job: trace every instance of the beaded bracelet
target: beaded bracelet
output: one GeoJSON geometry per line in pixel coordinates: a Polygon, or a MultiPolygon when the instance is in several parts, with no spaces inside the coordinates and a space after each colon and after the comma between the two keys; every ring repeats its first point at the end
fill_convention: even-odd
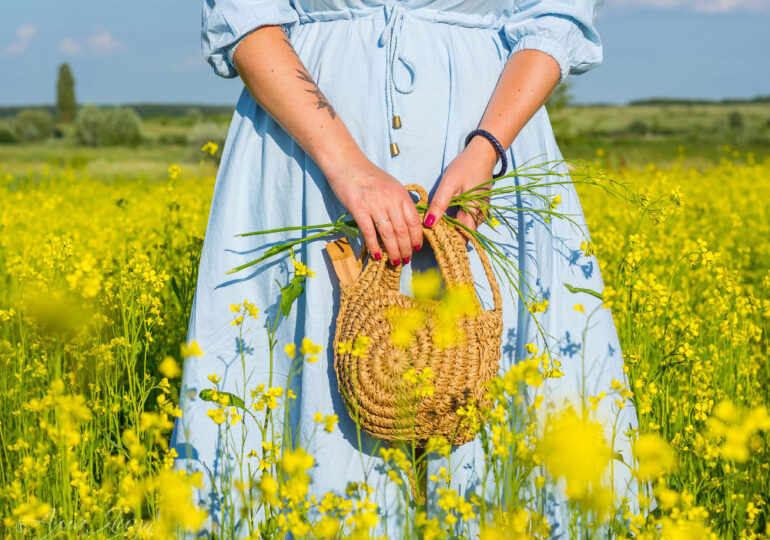
{"type": "Polygon", "coordinates": [[[480,135],[486,138],[494,147],[501,161],[501,168],[499,172],[493,175],[493,178],[498,178],[505,174],[507,167],[507,160],[504,149],[498,140],[488,131],[481,129],[475,129],[469,133],[465,140],[465,146],[467,147],[473,137],[477,135],[480,135]]]}

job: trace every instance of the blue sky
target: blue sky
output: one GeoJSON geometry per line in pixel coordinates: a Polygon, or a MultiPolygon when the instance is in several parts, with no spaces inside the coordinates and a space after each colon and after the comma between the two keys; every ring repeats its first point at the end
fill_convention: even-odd
{"type": "MultiPolygon", "coordinates": [[[[201,0],[24,0],[3,3],[0,31],[0,105],[40,104],[54,102],[56,70],[61,61],[69,61],[76,78],[78,102],[112,103],[155,102],[233,104],[243,86],[238,79],[227,80],[217,77],[201,57],[199,36],[201,0]]],[[[770,92],[770,0],[606,0],[596,23],[604,44],[605,64],[584,75],[570,77],[574,85],[573,94],[579,103],[603,102],[624,103],[633,99],[664,96],[702,98],[751,97],[770,92]]]]}

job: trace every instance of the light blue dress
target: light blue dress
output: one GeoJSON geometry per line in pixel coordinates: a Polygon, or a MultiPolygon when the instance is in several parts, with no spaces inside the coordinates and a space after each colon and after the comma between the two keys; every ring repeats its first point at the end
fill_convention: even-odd
{"type": "MultiPolygon", "coordinates": [[[[234,48],[247,33],[265,24],[282,24],[302,61],[368,158],[403,183],[421,183],[431,194],[449,163],[461,151],[466,134],[477,127],[508,57],[517,51],[534,48],[550,55],[559,63],[561,78],[586,71],[602,63],[602,44],[592,21],[602,0],[204,0],[202,36],[203,54],[219,77],[237,77],[232,61],[234,48]],[[391,118],[399,114],[404,127],[393,130],[391,118]],[[401,154],[391,156],[390,142],[397,142],[401,154]]],[[[213,406],[196,395],[213,384],[206,377],[214,372],[223,378],[219,388],[243,396],[245,356],[246,393],[268,379],[269,351],[264,323],[276,315],[279,283],[285,285],[291,265],[286,258],[226,276],[225,272],[262,254],[266,245],[290,236],[235,238],[235,233],[332,222],[345,212],[318,167],[244,88],[233,116],[215,186],[187,338],[198,342],[205,355],[185,359],[180,406],[184,415],[175,424],[171,442],[179,454],[175,468],[235,477],[233,451],[224,448],[221,430],[205,413],[213,406]],[[242,337],[229,307],[246,299],[262,310],[257,321],[246,320],[242,337]]],[[[604,287],[595,256],[582,253],[580,243],[589,238],[574,185],[541,189],[547,196],[562,195],[558,212],[572,214],[580,229],[558,219],[547,222],[533,212],[518,213],[516,236],[484,226],[483,231],[506,244],[524,276],[521,285],[549,303],[546,312],[533,315],[505,288],[502,370],[527,355],[523,345],[532,342],[544,347],[533,321],[535,316],[552,337],[551,348],[560,355],[564,377],[545,381],[546,406],[608,391],[613,379],[626,383],[622,355],[610,310],[590,294],[569,292],[564,283],[601,292],[604,287]],[[584,304],[585,314],[573,309],[574,304],[584,304]]],[[[337,282],[321,241],[299,248],[296,257],[317,273],[278,330],[273,385],[283,386],[290,366],[282,346],[307,337],[326,347],[315,364],[307,364],[295,383],[292,413],[299,426],[299,440],[315,457],[310,493],[343,493],[348,482],[366,480],[375,490],[382,517],[379,533],[399,531],[401,520],[395,487],[389,484],[374,450],[376,440],[363,435],[363,452],[359,452],[355,430],[337,390],[331,350],[338,297],[337,282]],[[318,412],[340,416],[334,433],[318,432],[312,418],[318,412]]],[[[506,151],[511,166],[561,159],[545,107],[539,109],[506,151]]],[[[453,485],[465,496],[479,489],[483,453],[477,440],[452,450],[453,485]]],[[[617,412],[610,396],[601,401],[596,416],[618,432],[614,448],[629,462],[631,446],[622,431],[638,425],[633,406],[617,412]]],[[[213,496],[208,473],[204,473],[204,487],[196,492],[198,502],[212,514],[206,526],[215,529],[226,511],[213,496]]],[[[566,506],[556,493],[546,511],[556,537],[563,534],[566,506]]],[[[634,486],[624,466],[614,467],[614,480],[620,494],[634,494],[634,486]]],[[[404,270],[401,287],[405,291],[411,269],[431,265],[430,249],[423,249],[404,270]]],[[[471,254],[472,266],[484,304],[490,306],[489,290],[476,255],[471,254]]],[[[246,418],[246,451],[260,449],[261,437],[246,418]]],[[[527,194],[518,202],[523,208],[543,208],[542,202],[527,194]]],[[[446,463],[433,458],[430,473],[446,463]]],[[[246,458],[256,472],[258,459],[246,458]]]]}

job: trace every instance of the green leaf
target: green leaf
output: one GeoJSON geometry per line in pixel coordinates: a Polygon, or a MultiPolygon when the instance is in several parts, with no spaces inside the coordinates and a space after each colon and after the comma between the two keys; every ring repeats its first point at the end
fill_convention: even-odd
{"type": "Polygon", "coordinates": [[[347,224],[348,223],[341,222],[339,225],[339,232],[343,233],[352,238],[358,237],[360,233],[358,229],[347,224]]]}
{"type": "Polygon", "coordinates": [[[587,288],[583,288],[575,287],[565,282],[564,284],[567,289],[572,293],[576,293],[583,292],[591,295],[595,297],[603,300],[603,295],[600,293],[593,290],[587,288]]]}
{"type": "MultiPolygon", "coordinates": [[[[225,395],[229,396],[231,405],[244,409],[245,409],[245,404],[243,400],[239,397],[235,395],[230,393],[217,390],[216,393],[220,395],[225,395]]],[[[204,389],[199,392],[199,397],[205,401],[215,402],[214,395],[215,389],[204,389]]]]}
{"type": "Polygon", "coordinates": [[[245,264],[232,269],[225,272],[226,274],[230,274],[252,266],[269,258],[273,256],[288,250],[292,247],[293,243],[282,245],[277,245],[273,246],[269,249],[259,258],[255,260],[245,264]]]}
{"type": "Polygon", "coordinates": [[[171,286],[174,293],[179,302],[180,306],[184,306],[181,293],[179,289],[178,284],[175,277],[172,277],[171,282],[171,286]]]}
{"type": "Polygon", "coordinates": [[[288,317],[290,313],[292,305],[296,300],[304,291],[303,284],[307,276],[302,276],[294,275],[290,283],[281,288],[280,310],[284,317],[288,317]]]}

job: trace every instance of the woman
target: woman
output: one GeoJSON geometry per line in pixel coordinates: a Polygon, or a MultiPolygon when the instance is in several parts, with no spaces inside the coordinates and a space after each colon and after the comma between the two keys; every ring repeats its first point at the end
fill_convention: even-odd
{"type": "MultiPolygon", "coordinates": [[[[275,318],[278,285],[287,283],[286,264],[271,264],[228,276],[225,272],[254,258],[263,241],[234,237],[235,233],[332,222],[347,211],[354,216],[370,254],[404,266],[403,287],[412,266],[431,266],[430,249],[423,249],[423,232],[446,212],[451,198],[491,178],[502,164],[493,140],[500,142],[509,166],[561,159],[543,103],[569,73],[581,73],[601,63],[602,47],[593,23],[600,0],[204,0],[202,39],[204,56],[222,78],[240,76],[244,83],[227,138],[213,196],[189,330],[189,341],[196,340],[205,354],[185,359],[180,417],[172,438],[180,456],[175,467],[225,476],[234,456],[222,447],[221,428],[206,416],[213,405],[197,396],[211,385],[209,374],[221,376],[218,388],[240,395],[262,383],[269,384],[269,346],[263,324],[275,318]],[[246,299],[263,311],[244,337],[230,308],[246,299]],[[423,223],[404,184],[419,183],[430,193],[430,205],[423,223]],[[464,140],[478,127],[492,135],[480,134],[464,140]]],[[[580,249],[588,235],[573,185],[553,186],[544,194],[562,196],[558,212],[575,215],[583,234],[559,220],[539,220],[536,213],[519,213],[517,236],[499,237],[517,260],[527,288],[549,302],[539,319],[554,339],[551,348],[561,353],[563,377],[546,380],[547,403],[585,400],[584,378],[591,396],[610,389],[612,379],[625,382],[620,348],[609,309],[598,310],[583,341],[586,316],[572,307],[582,303],[587,314],[601,301],[585,293],[570,293],[563,283],[600,291],[604,289],[595,257],[580,249]]],[[[338,295],[332,265],[317,242],[297,250],[297,257],[318,275],[307,279],[304,292],[277,331],[278,354],[274,360],[272,386],[284,386],[290,363],[281,348],[305,337],[324,345],[317,362],[303,366],[291,412],[299,427],[299,440],[315,458],[310,493],[343,492],[348,482],[366,480],[380,497],[381,531],[399,529],[395,486],[388,484],[372,439],[364,435],[360,451],[355,430],[337,390],[331,348],[338,295]],[[332,433],[312,434],[315,413],[338,414],[339,424],[332,433]]],[[[528,308],[506,294],[503,370],[527,355],[526,343],[542,343],[528,308]]],[[[477,441],[453,449],[453,485],[464,497],[478,489],[483,453],[477,441]]],[[[608,399],[600,402],[597,417],[620,432],[637,424],[634,410],[628,406],[617,416],[608,399]]],[[[216,527],[222,515],[206,473],[198,501],[211,512],[211,527],[216,527]]],[[[564,506],[559,499],[547,513],[557,535],[564,506]]],[[[246,433],[246,451],[260,448],[261,436],[254,430],[246,433]]],[[[619,432],[614,448],[628,459],[628,440],[619,432]]],[[[461,211],[457,218],[472,229],[478,226],[478,217],[461,211]]],[[[629,476],[616,467],[615,486],[624,486],[629,476]]],[[[477,257],[472,257],[474,276],[484,276],[477,257]]],[[[445,464],[437,458],[429,463],[429,475],[445,464]]],[[[522,205],[534,208],[537,202],[525,196],[522,205]]],[[[267,241],[285,241],[289,235],[273,235],[267,241]]],[[[479,283],[481,300],[488,291],[479,283]]]]}

